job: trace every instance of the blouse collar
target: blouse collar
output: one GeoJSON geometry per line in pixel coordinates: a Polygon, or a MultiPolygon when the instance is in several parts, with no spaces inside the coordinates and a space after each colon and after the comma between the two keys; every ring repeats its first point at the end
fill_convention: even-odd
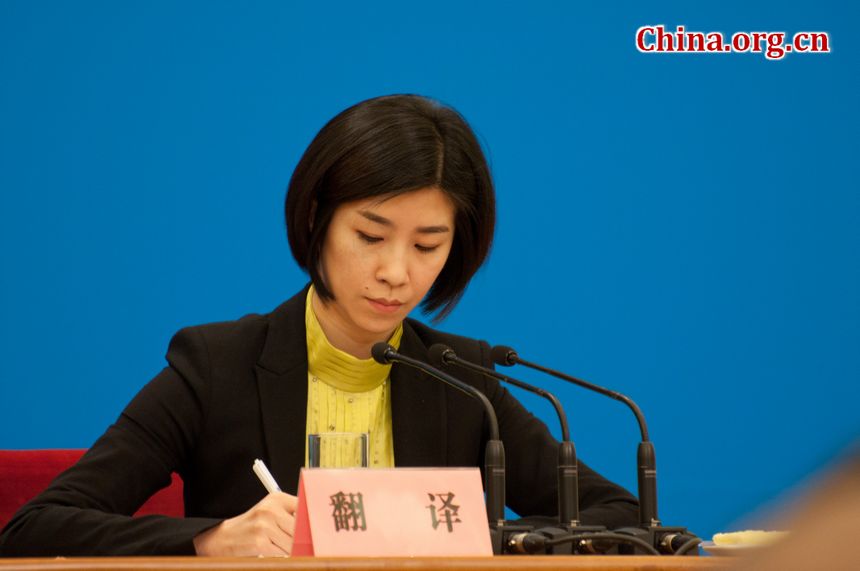
{"type": "MultiPolygon", "coordinates": [[[[360,359],[336,348],[330,343],[322,329],[313,309],[311,301],[315,289],[311,286],[307,294],[305,314],[308,356],[308,370],[311,375],[340,390],[352,392],[362,392],[371,390],[379,386],[389,377],[391,366],[379,364],[373,358],[360,359]]],[[[395,349],[399,348],[404,326],[400,323],[388,341],[395,349]]]]}

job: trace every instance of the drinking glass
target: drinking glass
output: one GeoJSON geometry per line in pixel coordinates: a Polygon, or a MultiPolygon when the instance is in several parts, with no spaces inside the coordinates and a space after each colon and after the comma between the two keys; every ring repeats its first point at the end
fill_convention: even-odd
{"type": "Polygon", "coordinates": [[[368,433],[328,432],[326,433],[312,434],[308,436],[309,464],[310,468],[339,468],[368,467],[368,433]]]}

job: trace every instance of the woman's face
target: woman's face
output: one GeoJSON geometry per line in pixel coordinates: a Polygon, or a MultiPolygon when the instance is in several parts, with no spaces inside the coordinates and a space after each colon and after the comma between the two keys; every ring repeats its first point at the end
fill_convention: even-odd
{"type": "Polygon", "coordinates": [[[424,297],[445,265],[453,242],[455,207],[444,191],[430,187],[381,200],[377,197],[344,204],[335,210],[323,244],[321,259],[323,278],[335,299],[324,304],[315,305],[320,321],[331,342],[339,346],[333,337],[346,336],[353,342],[368,343],[384,340],[424,297]]]}

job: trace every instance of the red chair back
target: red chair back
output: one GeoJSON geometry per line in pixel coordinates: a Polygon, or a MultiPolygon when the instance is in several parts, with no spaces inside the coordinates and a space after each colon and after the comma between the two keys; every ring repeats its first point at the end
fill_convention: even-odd
{"type": "MultiPolygon", "coordinates": [[[[0,530],[4,527],[15,513],[25,504],[46,488],[59,474],[76,463],[86,450],[82,449],[46,449],[44,450],[0,450],[0,530]]],[[[179,517],[184,515],[182,479],[174,472],[170,485],[154,494],[138,511],[135,515],[158,514],[179,517]]]]}

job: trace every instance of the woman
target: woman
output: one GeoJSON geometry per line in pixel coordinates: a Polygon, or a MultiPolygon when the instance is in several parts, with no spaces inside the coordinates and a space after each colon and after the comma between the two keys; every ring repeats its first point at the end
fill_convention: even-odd
{"type": "MultiPolygon", "coordinates": [[[[404,95],[370,99],[338,114],[317,134],[294,171],[286,199],[286,219],[290,246],[298,264],[310,274],[312,284],[269,314],[184,329],[170,341],[167,367],[144,388],[82,459],[14,517],[0,539],[0,553],[11,555],[150,554],[290,555],[299,468],[306,464],[306,434],[329,431],[369,432],[372,466],[481,466],[486,432],[481,405],[411,370],[375,364],[369,357],[372,344],[387,340],[403,353],[426,361],[429,346],[444,342],[465,358],[491,367],[488,344],[439,332],[406,317],[420,303],[439,318],[450,312],[490,250],[494,225],[494,190],[485,158],[471,129],[457,111],[420,96],[404,95]],[[167,484],[174,470],[184,479],[186,518],[129,517],[154,492],[167,484]],[[264,458],[285,493],[266,494],[250,469],[253,458],[264,458]]],[[[466,373],[458,376],[485,392],[495,407],[507,453],[507,495],[510,507],[525,515],[553,515],[556,510],[556,444],[545,427],[494,381],[466,373]]],[[[580,470],[581,521],[613,528],[636,523],[636,500],[583,465],[580,470]]]]}

